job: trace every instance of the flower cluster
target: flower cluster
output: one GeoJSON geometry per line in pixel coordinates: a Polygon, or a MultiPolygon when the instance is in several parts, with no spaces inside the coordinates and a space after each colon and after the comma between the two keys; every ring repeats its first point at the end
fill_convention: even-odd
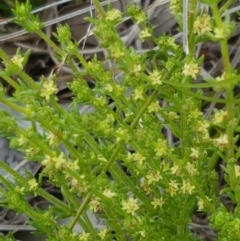
{"type": "Polygon", "coordinates": [[[201,36],[207,33],[208,32],[212,31],[211,22],[210,16],[207,14],[203,14],[202,16],[198,16],[195,21],[194,23],[194,27],[192,28],[194,28],[193,32],[200,36],[201,36]]]}
{"type": "Polygon", "coordinates": [[[198,64],[194,62],[188,62],[190,63],[185,63],[183,67],[183,75],[188,77],[189,76],[193,78],[194,79],[196,79],[197,75],[198,77],[199,71],[200,70],[198,64]]]}
{"type": "Polygon", "coordinates": [[[52,157],[48,155],[46,155],[45,159],[42,161],[42,165],[46,166],[48,168],[52,166],[53,166],[57,169],[61,169],[65,167],[67,160],[65,158],[63,153],[62,153],[58,156],[54,156],[52,157]]]}
{"type": "Polygon", "coordinates": [[[49,81],[45,81],[42,85],[42,87],[41,91],[40,96],[44,98],[48,101],[52,95],[56,94],[58,92],[58,88],[56,86],[54,80],[47,80],[49,81]]]}
{"type": "Polygon", "coordinates": [[[122,202],[122,208],[125,212],[129,214],[134,215],[135,213],[139,208],[138,202],[137,199],[131,198],[129,198],[129,199],[122,202]]]}

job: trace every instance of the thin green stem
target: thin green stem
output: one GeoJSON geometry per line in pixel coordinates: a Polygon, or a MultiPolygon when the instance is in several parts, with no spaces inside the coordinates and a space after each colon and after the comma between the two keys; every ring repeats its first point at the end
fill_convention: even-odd
{"type": "Polygon", "coordinates": [[[14,110],[18,112],[27,116],[29,116],[30,113],[25,109],[18,105],[17,105],[11,101],[7,98],[3,97],[1,97],[0,100],[2,103],[14,110]]]}
{"type": "Polygon", "coordinates": [[[73,211],[69,208],[70,207],[52,195],[42,189],[40,189],[37,191],[38,195],[42,196],[44,198],[49,201],[53,204],[60,208],[67,213],[71,213],[73,211]]]}
{"type": "Polygon", "coordinates": [[[94,5],[95,5],[97,10],[99,11],[100,15],[102,15],[103,18],[105,18],[106,14],[102,6],[98,0],[93,0],[94,5]]]}
{"type": "MultiPolygon", "coordinates": [[[[34,138],[34,141],[37,147],[41,149],[43,152],[44,153],[52,157],[54,156],[54,154],[51,149],[50,149],[48,145],[47,145],[41,140],[37,140],[39,139],[34,138]]],[[[30,138],[26,135],[26,131],[22,130],[23,129],[18,128],[18,132],[27,139],[28,138],[30,138]]]]}
{"type": "Polygon", "coordinates": [[[229,78],[222,80],[218,81],[214,81],[214,80],[210,82],[204,83],[196,83],[192,84],[186,83],[180,83],[167,81],[163,80],[162,82],[169,85],[188,89],[193,88],[198,89],[205,88],[218,87],[222,87],[222,88],[229,85],[229,83],[233,84],[238,83],[240,76],[240,75],[235,75],[237,76],[232,76],[229,78]]]}
{"type": "MultiPolygon", "coordinates": [[[[189,96],[192,96],[196,98],[197,99],[209,101],[209,102],[222,103],[226,104],[228,102],[224,99],[214,98],[206,96],[204,96],[201,94],[195,93],[187,90],[183,88],[177,87],[175,85],[175,87],[178,91],[183,93],[189,96]]],[[[239,98],[238,100],[233,100],[233,103],[240,103],[240,102],[239,98]]]]}
{"type": "Polygon", "coordinates": [[[221,15],[232,5],[237,1],[233,0],[228,0],[221,8],[219,11],[220,15],[221,15]]]}
{"type": "MultiPolygon", "coordinates": [[[[228,121],[227,130],[227,135],[228,141],[226,153],[227,157],[227,168],[229,176],[229,184],[233,191],[234,190],[237,184],[237,180],[235,171],[234,150],[234,138],[233,140],[234,134],[233,124],[234,116],[234,100],[233,85],[229,83],[229,84],[226,89],[226,101],[227,117],[228,121]]],[[[228,79],[231,75],[231,66],[229,54],[227,38],[220,41],[221,52],[224,68],[224,73],[228,79]]],[[[217,28],[221,29],[225,28],[222,22],[221,15],[217,5],[212,5],[211,7],[216,24],[217,28]]]]}
{"type": "Polygon", "coordinates": [[[40,86],[36,83],[35,82],[29,75],[22,70],[21,70],[18,75],[21,77],[21,81],[22,80],[33,89],[38,90],[40,90],[40,86]]]}
{"type": "MultiPolygon", "coordinates": [[[[14,188],[13,184],[6,179],[1,175],[0,176],[0,183],[3,184],[4,187],[7,187],[8,190],[13,190],[14,188]]],[[[4,161],[0,160],[0,166],[1,168],[1,163],[4,161]]]]}
{"type": "Polygon", "coordinates": [[[188,25],[188,30],[189,46],[189,50],[188,61],[190,61],[194,58],[195,48],[195,34],[193,34],[193,29],[195,17],[196,9],[196,0],[191,0],[193,1],[189,1],[190,7],[188,25]]]}
{"type": "Polygon", "coordinates": [[[80,153],[79,155],[79,153],[76,149],[72,144],[70,141],[64,141],[63,143],[71,155],[75,157],[77,159],[82,160],[82,157],[80,153]]]}
{"type": "Polygon", "coordinates": [[[85,69],[89,68],[88,67],[88,64],[82,55],[78,52],[75,53],[75,54],[77,58],[78,58],[85,69]]]}
{"type": "Polygon", "coordinates": [[[187,138],[188,138],[186,134],[187,128],[187,119],[185,106],[183,106],[181,112],[181,144],[182,156],[184,159],[185,153],[185,149],[187,145],[186,144],[187,138]]]}
{"type": "Polygon", "coordinates": [[[69,229],[72,230],[80,217],[88,203],[92,196],[92,194],[93,193],[89,192],[82,203],[75,216],[71,222],[69,226],[69,229]]]}
{"type": "MultiPolygon", "coordinates": [[[[230,76],[231,70],[230,57],[228,49],[228,44],[227,39],[224,39],[220,41],[222,57],[223,62],[224,66],[224,70],[227,78],[231,77],[230,76]]],[[[221,17],[219,10],[217,5],[213,5],[211,6],[213,13],[213,14],[216,24],[217,28],[221,29],[224,28],[221,17]]]]}
{"type": "Polygon", "coordinates": [[[17,83],[17,82],[13,80],[13,79],[6,75],[0,75],[1,77],[2,78],[11,86],[15,89],[19,91],[22,89],[17,83]]]}
{"type": "Polygon", "coordinates": [[[62,57],[66,55],[67,54],[63,51],[50,39],[49,38],[44,32],[40,31],[37,32],[37,33],[50,47],[57,53],[62,57]]]}
{"type": "Polygon", "coordinates": [[[69,175],[70,176],[74,178],[75,179],[80,183],[82,182],[82,179],[78,172],[77,172],[70,168],[66,166],[65,169],[65,170],[69,175]]]}
{"type": "MultiPolygon", "coordinates": [[[[17,70],[18,68],[18,74],[24,82],[28,84],[28,85],[34,89],[39,89],[39,86],[35,83],[33,79],[28,76],[30,75],[28,75],[21,69],[15,64],[13,63],[6,53],[0,48],[0,56],[3,60],[6,63],[10,63],[15,65],[14,66],[17,70]]],[[[13,84],[12,82],[11,80],[11,84],[13,84]]],[[[13,85],[17,87],[15,84],[13,85]]]]}
{"type": "Polygon", "coordinates": [[[149,199],[144,195],[137,190],[137,188],[132,182],[121,169],[120,167],[116,165],[111,165],[113,166],[109,169],[111,174],[113,175],[114,179],[122,179],[117,183],[121,182],[128,186],[131,191],[146,205],[146,208],[148,208],[148,205],[149,199]]]}
{"type": "MultiPolygon", "coordinates": [[[[8,100],[10,99],[6,98],[1,98],[0,100],[6,105],[20,113],[21,113],[30,118],[31,118],[31,113],[22,107],[8,100]]],[[[60,138],[62,138],[62,133],[54,128],[54,127],[47,122],[42,119],[37,121],[47,129],[54,133],[56,135],[60,138]]],[[[77,158],[81,159],[81,156],[69,141],[64,141],[65,146],[67,147],[71,154],[77,158]]],[[[42,149],[43,150],[48,154],[51,156],[53,155],[51,150],[47,145],[40,141],[36,141],[39,147],[40,145],[42,149]]]]}
{"type": "MultiPolygon", "coordinates": [[[[42,189],[39,188],[37,192],[38,194],[44,198],[57,206],[63,210],[68,213],[71,212],[71,209],[65,204],[58,199],[51,195],[47,192],[42,189]]],[[[28,180],[22,176],[17,172],[5,163],[6,162],[0,161],[0,167],[2,168],[14,177],[14,179],[18,180],[22,183],[26,183],[27,186],[28,180]]]]}
{"type": "Polygon", "coordinates": [[[88,233],[89,232],[93,235],[96,240],[97,238],[97,231],[95,230],[93,225],[86,213],[85,211],[82,216],[82,218],[83,218],[88,229],[88,233]]]}
{"type": "Polygon", "coordinates": [[[79,206],[79,202],[74,194],[72,193],[67,185],[67,183],[65,184],[63,184],[61,188],[62,190],[63,195],[66,199],[67,200],[73,205],[76,210],[79,206]]]}

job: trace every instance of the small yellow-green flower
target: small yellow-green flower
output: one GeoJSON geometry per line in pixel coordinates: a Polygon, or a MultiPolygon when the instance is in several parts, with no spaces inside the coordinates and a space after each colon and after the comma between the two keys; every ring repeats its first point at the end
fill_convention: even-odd
{"type": "Polygon", "coordinates": [[[93,197],[89,203],[89,209],[94,212],[96,212],[100,210],[101,210],[101,204],[99,200],[99,198],[95,197],[93,197]]]}
{"type": "Polygon", "coordinates": [[[149,30],[150,29],[145,28],[147,29],[145,29],[141,31],[139,36],[142,41],[143,41],[148,38],[152,36],[149,30]]]}
{"type": "Polygon", "coordinates": [[[197,124],[197,132],[202,133],[204,133],[206,130],[207,132],[210,125],[208,121],[204,120],[203,121],[199,121],[197,124]]]}
{"type": "Polygon", "coordinates": [[[133,74],[137,76],[141,73],[142,69],[142,66],[139,64],[135,64],[132,69],[133,74]]]}
{"type": "Polygon", "coordinates": [[[183,75],[184,75],[188,77],[192,77],[194,79],[198,76],[200,69],[197,63],[193,62],[188,62],[190,63],[185,63],[183,69],[183,75]]]}
{"type": "Polygon", "coordinates": [[[47,136],[47,140],[48,140],[50,145],[54,146],[58,145],[60,140],[58,139],[60,138],[53,133],[51,131],[47,136]]]}
{"type": "Polygon", "coordinates": [[[52,156],[46,155],[44,160],[42,161],[42,165],[45,166],[51,166],[53,163],[53,158],[51,157],[52,156]]]}
{"type": "Polygon", "coordinates": [[[195,186],[193,185],[188,181],[184,180],[182,185],[181,189],[184,194],[188,194],[191,195],[192,194],[194,189],[195,189],[195,186]]]}
{"type": "Polygon", "coordinates": [[[23,69],[24,56],[23,58],[21,55],[17,54],[13,56],[11,60],[11,61],[21,69],[23,69]]]}
{"type": "Polygon", "coordinates": [[[28,179],[29,190],[32,191],[36,191],[38,188],[38,184],[36,180],[37,179],[30,179],[29,181],[28,179]]]}
{"type": "Polygon", "coordinates": [[[226,121],[227,115],[227,111],[225,110],[222,110],[218,111],[218,112],[214,114],[212,122],[214,123],[212,124],[218,125],[216,124],[220,124],[224,122],[225,119],[226,121]]]}
{"type": "Polygon", "coordinates": [[[90,233],[86,233],[83,231],[79,236],[79,241],[90,241],[91,239],[91,234],[90,233]]]}
{"type": "Polygon", "coordinates": [[[179,176],[181,169],[179,165],[176,164],[172,166],[170,170],[171,170],[171,174],[178,176],[179,176]]]}
{"type": "Polygon", "coordinates": [[[131,158],[135,161],[141,166],[143,165],[143,163],[146,159],[147,158],[140,153],[138,151],[137,153],[133,153],[131,156],[131,158]]]}
{"type": "Polygon", "coordinates": [[[158,182],[161,178],[162,180],[162,176],[161,176],[159,171],[153,171],[151,170],[147,173],[146,178],[148,183],[150,186],[150,184],[158,182]]]}
{"type": "Polygon", "coordinates": [[[106,85],[104,88],[107,92],[111,93],[113,90],[113,88],[109,83],[107,84],[106,85]]]}
{"type": "Polygon", "coordinates": [[[150,84],[154,86],[158,85],[162,85],[162,81],[161,80],[162,76],[160,72],[157,70],[155,70],[149,74],[149,80],[150,84]]]}
{"type": "Polygon", "coordinates": [[[133,99],[136,100],[144,100],[144,89],[141,87],[136,87],[132,94],[133,95],[133,99]]]}
{"type": "Polygon", "coordinates": [[[228,38],[231,31],[231,29],[229,25],[230,24],[223,24],[223,26],[219,28],[218,27],[214,28],[214,37],[219,40],[222,40],[228,38]]]}
{"type": "Polygon", "coordinates": [[[176,48],[177,50],[179,46],[175,43],[175,38],[173,37],[168,37],[167,39],[167,43],[166,44],[176,50],[176,48]]]}
{"type": "Polygon", "coordinates": [[[193,32],[200,36],[204,35],[206,33],[211,31],[212,29],[211,24],[211,20],[209,15],[207,14],[203,14],[202,16],[198,16],[195,21],[194,24],[193,32]]]}
{"type": "Polygon", "coordinates": [[[158,206],[161,207],[163,206],[164,202],[162,197],[158,198],[154,198],[152,202],[151,203],[154,207],[155,210],[158,206]]]}
{"type": "Polygon", "coordinates": [[[154,150],[156,154],[156,156],[161,157],[167,153],[168,149],[168,148],[166,140],[160,139],[158,139],[156,145],[155,143],[155,148],[154,150]]]}
{"type": "Polygon", "coordinates": [[[106,14],[106,18],[104,18],[108,21],[112,21],[111,22],[115,20],[121,19],[122,15],[122,14],[119,10],[115,9],[112,10],[107,12],[106,14]]]}
{"type": "Polygon", "coordinates": [[[124,56],[124,53],[121,47],[116,44],[112,44],[109,48],[109,50],[111,54],[111,56],[115,58],[115,59],[119,59],[120,57],[124,56]]]}
{"type": "Polygon", "coordinates": [[[66,160],[63,153],[62,153],[57,157],[52,157],[48,155],[46,155],[44,160],[42,161],[42,165],[43,165],[47,167],[51,166],[55,166],[56,169],[59,169],[64,167],[65,166],[67,161],[66,160]]]}
{"type": "Polygon", "coordinates": [[[35,147],[29,147],[28,150],[27,148],[25,152],[28,158],[31,158],[35,155],[39,153],[40,149],[35,147]]]}
{"type": "Polygon", "coordinates": [[[191,150],[190,157],[195,160],[199,158],[199,150],[195,148],[192,148],[191,146],[191,150]]]}
{"type": "Polygon", "coordinates": [[[19,147],[20,146],[22,146],[28,143],[28,139],[24,136],[22,135],[21,134],[17,140],[18,142],[19,147]]]}
{"type": "Polygon", "coordinates": [[[86,193],[87,192],[89,187],[88,186],[84,180],[83,179],[80,183],[78,180],[72,178],[70,182],[71,191],[74,192],[86,193]]]}
{"type": "Polygon", "coordinates": [[[188,162],[186,166],[186,169],[192,177],[193,176],[200,174],[199,173],[197,169],[194,164],[193,164],[189,162],[188,162]]]}
{"type": "Polygon", "coordinates": [[[151,193],[153,191],[146,180],[145,180],[141,183],[141,187],[147,195],[151,193]]]}
{"type": "Polygon", "coordinates": [[[97,159],[101,162],[106,163],[107,161],[107,160],[103,155],[99,154],[98,153],[97,159]]]}
{"type": "Polygon", "coordinates": [[[134,215],[134,214],[139,208],[139,206],[137,200],[138,199],[130,198],[128,200],[124,201],[122,201],[122,209],[127,213],[134,215]]]}
{"type": "Polygon", "coordinates": [[[215,145],[219,147],[220,148],[226,147],[228,143],[228,138],[226,134],[222,134],[222,135],[214,140],[215,145]]]}
{"type": "Polygon", "coordinates": [[[78,163],[78,161],[76,160],[74,161],[68,162],[68,167],[73,170],[79,170],[80,169],[78,163]]]}
{"type": "Polygon", "coordinates": [[[171,111],[167,113],[167,115],[170,121],[171,119],[171,121],[178,120],[180,118],[178,114],[175,112],[171,111]]]}
{"type": "Polygon", "coordinates": [[[112,114],[107,114],[106,119],[107,122],[112,123],[115,121],[115,118],[113,114],[111,113],[112,114]]]}
{"type": "Polygon", "coordinates": [[[117,139],[115,140],[118,142],[122,140],[126,141],[130,140],[129,139],[128,131],[125,129],[120,127],[116,132],[117,139]]]}
{"type": "Polygon", "coordinates": [[[106,236],[107,236],[108,230],[109,229],[105,228],[101,230],[100,230],[98,234],[98,236],[102,239],[100,240],[105,240],[106,236]]]}
{"type": "Polygon", "coordinates": [[[138,24],[146,21],[147,19],[147,14],[142,10],[140,6],[137,6],[135,3],[133,6],[133,4],[129,6],[127,10],[127,12],[138,24]]]}
{"type": "MultiPolygon", "coordinates": [[[[197,202],[198,207],[198,211],[202,211],[206,206],[207,204],[202,198],[198,198],[198,204],[197,202]]],[[[209,202],[213,199],[210,199],[207,195],[206,197],[207,201],[209,202]]]]}
{"type": "Polygon", "coordinates": [[[167,191],[171,196],[175,196],[177,193],[179,189],[178,185],[180,185],[174,180],[170,180],[169,184],[168,185],[167,191]]]}
{"type": "Polygon", "coordinates": [[[17,186],[14,188],[14,192],[15,191],[23,195],[27,194],[24,192],[26,192],[26,188],[24,187],[17,186]]]}
{"type": "Polygon", "coordinates": [[[181,1],[179,0],[171,0],[169,8],[172,14],[176,13],[178,14],[182,12],[182,10],[181,1]]]}
{"type": "Polygon", "coordinates": [[[199,199],[197,204],[198,206],[198,211],[202,211],[204,208],[204,203],[203,199],[199,199]]]}
{"type": "Polygon", "coordinates": [[[240,166],[239,165],[235,165],[235,173],[236,177],[240,177],[240,166]]]}
{"type": "MultiPolygon", "coordinates": [[[[143,231],[139,231],[139,234],[142,236],[140,237],[146,238],[146,231],[142,230],[143,231]]],[[[141,238],[141,240],[142,240],[142,239],[141,238]]]]}
{"type": "Polygon", "coordinates": [[[146,13],[142,12],[139,13],[134,16],[134,17],[137,23],[139,24],[146,21],[147,19],[146,13]]]}
{"type": "Polygon", "coordinates": [[[154,101],[156,102],[152,102],[148,107],[148,111],[149,113],[158,112],[160,110],[159,101],[154,101]]]}
{"type": "Polygon", "coordinates": [[[209,135],[208,128],[210,126],[208,121],[204,120],[200,120],[202,121],[198,121],[195,126],[196,127],[194,127],[197,133],[201,133],[202,137],[207,141],[209,139],[209,135]]]}
{"type": "Polygon", "coordinates": [[[102,107],[107,104],[106,98],[102,97],[104,96],[100,96],[95,98],[94,102],[93,102],[96,107],[102,107]]]}
{"type": "Polygon", "coordinates": [[[55,164],[55,168],[57,169],[61,169],[61,168],[65,167],[66,162],[67,162],[65,158],[63,153],[61,153],[58,157],[54,157],[53,160],[55,164]]]}
{"type": "Polygon", "coordinates": [[[44,99],[49,100],[51,96],[57,93],[58,91],[58,90],[53,80],[49,80],[51,81],[46,81],[43,83],[40,96],[46,98],[44,99]]]}
{"type": "Polygon", "coordinates": [[[109,189],[105,189],[103,193],[103,195],[104,195],[109,198],[111,198],[117,195],[117,194],[113,192],[109,189]]]}
{"type": "Polygon", "coordinates": [[[189,114],[189,118],[196,119],[197,119],[203,115],[203,113],[196,108],[190,111],[192,112],[189,114]]]}
{"type": "Polygon", "coordinates": [[[71,33],[69,25],[61,25],[57,27],[57,32],[56,36],[59,42],[69,42],[69,41],[71,38],[71,33]]]}

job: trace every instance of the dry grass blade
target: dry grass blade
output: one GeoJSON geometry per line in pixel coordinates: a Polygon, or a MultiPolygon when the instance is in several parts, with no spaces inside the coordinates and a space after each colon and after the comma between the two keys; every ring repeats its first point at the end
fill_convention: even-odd
{"type": "MultiPolygon", "coordinates": [[[[44,23],[44,27],[47,27],[52,25],[66,20],[80,15],[84,13],[86,13],[90,11],[95,9],[95,6],[89,6],[91,7],[87,7],[84,9],[78,10],[74,12],[72,12],[63,16],[58,17],[54,19],[48,21],[44,23]]],[[[0,43],[8,40],[15,37],[18,37],[27,33],[27,31],[23,30],[22,30],[0,37],[0,43]]],[[[110,2],[112,3],[118,1],[116,0],[108,0],[110,1],[105,1],[101,3],[102,6],[106,6],[110,2]]]]}
{"type": "Polygon", "coordinates": [[[146,11],[147,11],[153,8],[157,8],[155,7],[160,6],[170,2],[170,0],[160,0],[156,1],[152,4],[143,10],[146,11]]]}
{"type": "MultiPolygon", "coordinates": [[[[31,13],[34,13],[32,14],[36,13],[41,12],[45,10],[59,5],[73,1],[74,0],[61,0],[59,1],[58,1],[54,3],[49,4],[45,6],[32,11],[31,13]]],[[[5,21],[0,22],[0,26],[1,26],[5,25],[14,21],[14,18],[10,18],[12,19],[9,19],[5,21]]]]}

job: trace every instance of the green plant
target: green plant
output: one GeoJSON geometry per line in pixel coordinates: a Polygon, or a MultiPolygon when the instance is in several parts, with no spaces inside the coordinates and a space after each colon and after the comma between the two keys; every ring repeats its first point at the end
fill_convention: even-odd
{"type": "MultiPolygon", "coordinates": [[[[0,7],[0,12],[2,16],[7,17],[11,16],[12,14],[12,13],[11,9],[15,7],[15,2],[17,1],[11,0],[3,0],[0,7]]],[[[31,2],[33,6],[33,8],[34,8],[44,5],[45,1],[39,0],[34,0],[36,1],[31,1],[31,2]]],[[[23,0],[18,1],[21,3],[26,2],[23,0]]]]}
{"type": "MultiPolygon", "coordinates": [[[[219,9],[216,1],[207,2],[211,8],[213,17],[197,9],[198,0],[191,1],[188,13],[188,53],[169,36],[154,37],[145,13],[135,5],[129,6],[126,14],[139,24],[141,31],[140,37],[142,41],[150,38],[157,46],[156,50],[140,55],[133,50],[125,47],[115,29],[115,25],[122,21],[123,13],[110,7],[106,13],[97,0],[93,0],[99,13],[98,19],[88,18],[95,26],[94,32],[100,43],[107,51],[110,59],[124,74],[120,81],[115,80],[111,71],[106,71],[103,64],[96,57],[88,63],[79,52],[77,44],[72,41],[69,26],[60,26],[55,36],[61,47],[52,42],[42,31],[42,25],[36,16],[32,15],[29,1],[24,5],[17,3],[14,12],[17,22],[29,32],[35,32],[49,44],[62,64],[68,64],[76,76],[69,86],[75,96],[70,110],[66,111],[57,103],[55,82],[56,76],[43,77],[40,84],[36,83],[22,70],[28,59],[29,51],[22,56],[19,50],[11,60],[0,48],[0,56],[5,66],[0,76],[17,90],[12,98],[5,97],[5,90],[1,87],[0,102],[23,114],[32,124],[31,128],[25,130],[19,127],[14,117],[5,111],[0,111],[0,132],[11,139],[11,147],[23,151],[29,161],[38,161],[45,167],[38,180],[31,176],[27,178],[21,176],[1,161],[0,166],[12,175],[15,179],[17,186],[2,177],[0,179],[5,188],[0,189],[2,197],[1,205],[27,215],[38,232],[45,234],[48,241],[69,240],[145,240],[195,240],[188,227],[193,212],[196,208],[211,213],[212,226],[219,232],[218,240],[239,240],[240,170],[236,163],[240,153],[236,143],[239,137],[234,134],[239,130],[239,99],[234,97],[234,87],[239,83],[239,77],[230,65],[227,41],[235,25],[227,19],[222,20],[221,15],[226,5],[219,9]],[[198,75],[203,58],[195,58],[195,44],[208,40],[220,42],[224,66],[224,71],[221,77],[201,83],[194,82],[198,75]],[[214,168],[219,157],[226,161],[226,166],[223,166],[227,187],[220,192],[226,192],[237,205],[234,213],[228,213],[218,198],[218,178],[214,168]],[[24,198],[30,194],[39,195],[50,201],[52,205],[47,212],[32,208],[24,198]],[[64,201],[55,198],[41,188],[41,179],[45,176],[57,187],[61,188],[64,201]],[[216,102],[226,106],[221,110],[217,110],[207,120],[200,108],[209,102],[216,102]],[[85,213],[89,210],[104,220],[106,228],[97,231],[85,213]],[[226,98],[215,98],[213,93],[209,96],[204,95],[204,88],[213,88],[216,92],[226,90],[226,98]],[[78,108],[79,103],[93,106],[94,112],[80,115],[78,108]],[[96,88],[90,89],[83,77],[90,74],[96,81],[96,88]],[[60,226],[56,220],[61,217],[73,217],[68,226],[60,226]],[[163,134],[166,129],[172,133],[174,137],[181,144],[175,145],[163,134]],[[85,70],[80,74],[73,63],[73,58],[77,58],[85,70]],[[72,230],[76,223],[80,224],[85,232],[75,235],[72,230]],[[114,101],[114,108],[108,104],[109,98],[114,101]],[[12,79],[12,75],[19,77],[17,83],[12,79]],[[40,125],[43,131],[39,133],[36,125],[40,125]],[[153,69],[146,64],[150,59],[153,69]],[[68,152],[63,152],[60,146],[64,147],[68,152]]],[[[181,2],[173,0],[169,6],[182,29],[183,23],[181,2]]]]}

